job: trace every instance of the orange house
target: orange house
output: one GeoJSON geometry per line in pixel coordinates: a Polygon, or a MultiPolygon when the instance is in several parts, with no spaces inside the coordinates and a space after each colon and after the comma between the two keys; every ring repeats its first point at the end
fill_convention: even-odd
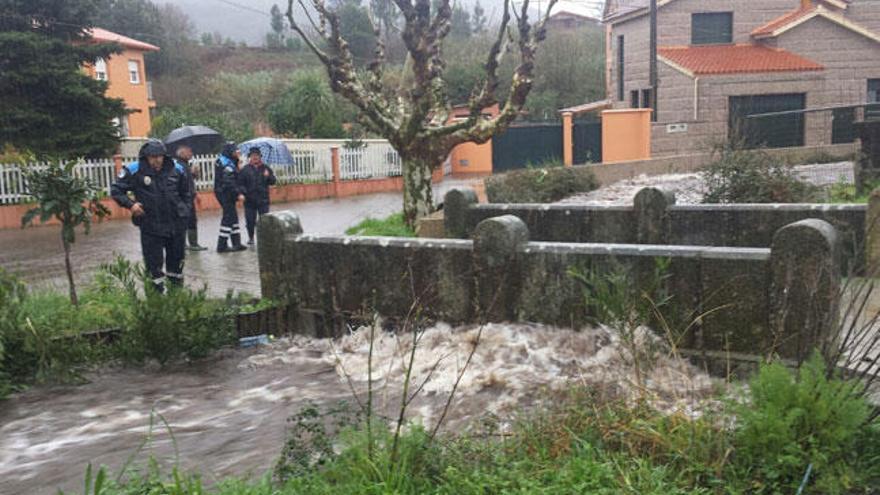
{"type": "Polygon", "coordinates": [[[144,54],[151,51],[158,51],[159,47],[99,28],[93,28],[91,32],[92,40],[99,43],[115,43],[121,46],[123,51],[106,59],[98,59],[95,64],[86,67],[86,71],[93,77],[100,80],[108,81],[109,85],[106,93],[108,97],[123,99],[127,108],[134,111],[128,115],[119,117],[120,134],[124,137],[147,137],[151,129],[151,109],[157,106],[152,94],[152,84],[146,80],[144,54]]]}

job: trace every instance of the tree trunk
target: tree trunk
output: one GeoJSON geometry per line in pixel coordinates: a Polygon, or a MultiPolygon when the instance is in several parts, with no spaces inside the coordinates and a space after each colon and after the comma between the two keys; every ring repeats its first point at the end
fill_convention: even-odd
{"type": "Polygon", "coordinates": [[[434,207],[432,193],[432,172],[435,166],[429,160],[402,157],[402,165],[404,184],[404,203],[403,210],[405,222],[410,228],[415,229],[417,220],[433,212],[434,207]]]}
{"type": "Polygon", "coordinates": [[[70,243],[65,239],[63,239],[63,244],[65,255],[65,266],[69,284],[69,293],[71,302],[74,306],[78,306],[78,300],[70,258],[70,243]]]}

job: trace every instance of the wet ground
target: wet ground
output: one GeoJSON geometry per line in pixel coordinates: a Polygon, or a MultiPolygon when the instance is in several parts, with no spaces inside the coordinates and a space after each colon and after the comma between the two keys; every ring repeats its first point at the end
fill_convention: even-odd
{"type": "MultiPolygon", "coordinates": [[[[188,255],[185,268],[186,283],[195,286],[207,284],[212,295],[222,296],[230,289],[258,296],[260,292],[256,250],[219,255],[215,252],[220,216],[220,211],[201,212],[199,219],[200,244],[212,249],[188,255]]],[[[20,230],[16,229],[0,230],[0,267],[19,274],[32,286],[66,287],[63,254],[60,238],[60,227],[47,226],[20,230]]],[[[384,193],[346,198],[272,205],[273,212],[288,209],[299,214],[306,232],[329,234],[342,234],[348,228],[369,217],[381,218],[402,210],[402,197],[400,193],[384,193]]],[[[88,237],[78,230],[72,256],[77,278],[81,282],[88,282],[97,268],[103,263],[110,261],[118,254],[137,261],[141,260],[138,230],[128,220],[115,220],[94,225],[88,237]]],[[[435,198],[442,199],[442,194],[450,188],[469,184],[472,180],[447,180],[435,187],[435,198]]],[[[243,212],[240,208],[240,221],[244,232],[243,212]]]]}
{"type": "MultiPolygon", "coordinates": [[[[283,447],[286,419],[308,401],[324,404],[353,399],[352,389],[362,394],[366,388],[369,330],[362,329],[336,341],[296,338],[249,350],[226,350],[203,362],[160,370],[109,369],[90,377],[88,385],[34,389],[0,404],[0,495],[39,495],[80,489],[87,464],[106,465],[114,479],[130,458],[133,466],[143,467],[150,454],[166,467],[178,460],[182,468],[201,472],[207,484],[226,476],[260,476],[273,467],[283,447]],[[150,432],[152,439],[139,449],[150,432]]],[[[601,327],[578,332],[540,325],[492,325],[454,328],[439,324],[421,335],[412,375],[413,391],[418,385],[423,392],[410,406],[410,418],[432,428],[475,343],[479,342],[469,368],[460,381],[455,401],[443,427],[464,434],[476,419],[494,418],[504,432],[510,418],[527,410],[529,406],[573,384],[630,398],[645,398],[660,409],[696,414],[713,403],[707,399],[717,384],[680,359],[660,356],[641,387],[636,385],[631,364],[615,334],[601,327]]],[[[379,333],[372,356],[376,411],[386,417],[397,416],[404,365],[410,350],[411,336],[379,333]]]]}

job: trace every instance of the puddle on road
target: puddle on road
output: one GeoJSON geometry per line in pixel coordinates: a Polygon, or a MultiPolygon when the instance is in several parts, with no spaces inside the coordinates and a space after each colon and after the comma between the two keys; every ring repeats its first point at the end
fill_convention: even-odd
{"type": "MultiPolygon", "coordinates": [[[[307,401],[330,403],[352,398],[346,374],[360,394],[366,388],[369,330],[365,328],[334,341],[294,337],[255,349],[226,350],[209,360],[153,372],[127,369],[105,370],[92,376],[89,384],[75,387],[40,388],[19,395],[0,406],[0,493],[55,493],[56,489],[80,490],[87,463],[108,465],[114,476],[150,431],[151,410],[161,414],[171,427],[173,438],[162,424],[153,425],[151,442],[138,457],[142,461],[149,453],[168,463],[178,456],[182,468],[202,471],[207,482],[229,475],[259,475],[272,466],[284,442],[285,420],[307,401]]],[[[471,364],[460,383],[455,404],[446,427],[458,430],[475,418],[491,413],[503,418],[511,416],[541,396],[543,390],[566,387],[572,382],[586,386],[607,387],[634,394],[631,368],[623,359],[618,341],[606,329],[588,329],[580,332],[530,324],[492,324],[485,326],[471,364]]],[[[416,385],[425,382],[422,396],[411,405],[413,419],[432,426],[475,342],[480,328],[473,326],[454,328],[439,323],[421,334],[412,380],[416,385]]],[[[646,381],[657,407],[665,410],[678,409],[692,414],[714,386],[709,378],[684,362],[661,357],[646,381]]],[[[373,375],[379,411],[388,414],[396,408],[411,336],[380,333],[375,341],[373,375]]]]}

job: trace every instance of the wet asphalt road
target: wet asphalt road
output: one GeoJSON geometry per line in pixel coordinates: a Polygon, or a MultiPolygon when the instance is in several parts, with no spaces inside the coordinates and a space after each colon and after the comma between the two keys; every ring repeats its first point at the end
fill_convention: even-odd
{"type": "MultiPolygon", "coordinates": [[[[211,249],[202,252],[188,253],[184,273],[188,285],[196,287],[207,284],[210,294],[221,297],[230,289],[259,296],[260,290],[256,249],[252,248],[244,252],[219,254],[215,251],[221,211],[200,212],[199,221],[200,243],[211,249]]],[[[0,230],[0,267],[18,274],[34,288],[53,287],[66,290],[63,253],[59,226],[34,227],[36,228],[0,230]]],[[[353,197],[272,205],[272,211],[291,210],[299,214],[306,232],[328,234],[343,234],[346,229],[369,217],[384,217],[402,209],[402,193],[382,193],[353,197]]],[[[118,253],[134,261],[141,261],[139,231],[128,220],[113,220],[94,225],[90,235],[85,236],[79,228],[72,254],[73,264],[78,283],[88,283],[101,264],[111,261],[118,253]]],[[[448,188],[465,184],[466,181],[447,180],[435,187],[435,198],[440,198],[448,188]]],[[[239,216],[245,241],[243,210],[239,207],[239,216]]]]}

